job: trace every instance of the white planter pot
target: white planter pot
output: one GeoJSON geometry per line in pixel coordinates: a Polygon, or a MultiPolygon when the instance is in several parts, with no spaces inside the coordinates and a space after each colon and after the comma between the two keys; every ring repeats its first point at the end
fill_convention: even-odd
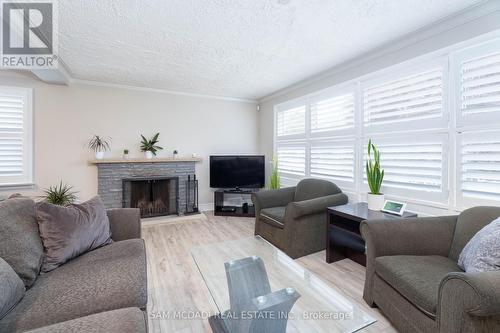
{"type": "Polygon", "coordinates": [[[99,160],[103,159],[105,154],[105,152],[101,151],[97,151],[99,152],[95,152],[95,158],[99,160]]]}
{"type": "Polygon", "coordinates": [[[367,197],[368,209],[378,211],[382,209],[385,201],[385,197],[384,194],[380,194],[376,195],[369,193],[368,192],[367,197]]]}
{"type": "Polygon", "coordinates": [[[152,159],[153,157],[153,153],[151,151],[147,151],[146,150],[145,155],[147,159],[152,159]]]}

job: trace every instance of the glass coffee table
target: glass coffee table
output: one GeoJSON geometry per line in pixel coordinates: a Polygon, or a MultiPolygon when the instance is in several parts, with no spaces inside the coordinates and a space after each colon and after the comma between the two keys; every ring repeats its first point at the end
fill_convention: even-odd
{"type": "MultiPolygon", "coordinates": [[[[190,252],[203,278],[220,313],[224,314],[230,307],[230,298],[226,273],[226,267],[243,258],[259,258],[263,261],[268,278],[271,291],[286,290],[296,291],[300,296],[296,301],[288,314],[286,326],[286,332],[308,333],[337,332],[355,332],[377,321],[339,291],[331,287],[271,244],[259,236],[231,241],[211,244],[194,247],[190,252]]],[[[230,319],[220,316],[216,324],[212,319],[210,323],[214,331],[232,333],[230,319]],[[219,327],[215,330],[214,325],[219,327]]]]}

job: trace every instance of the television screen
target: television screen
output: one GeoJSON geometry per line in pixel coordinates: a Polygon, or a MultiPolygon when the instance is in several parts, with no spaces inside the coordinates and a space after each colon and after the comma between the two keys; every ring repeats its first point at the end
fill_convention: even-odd
{"type": "Polygon", "coordinates": [[[243,155],[241,156],[210,156],[210,187],[215,188],[261,188],[265,186],[265,156],[249,156],[243,155]]]}

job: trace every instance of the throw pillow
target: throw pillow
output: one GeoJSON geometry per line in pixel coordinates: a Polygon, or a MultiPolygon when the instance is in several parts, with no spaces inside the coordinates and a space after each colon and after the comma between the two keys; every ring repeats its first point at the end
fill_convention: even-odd
{"type": "Polygon", "coordinates": [[[46,202],[37,203],[37,217],[45,254],[41,271],[47,272],[82,254],[112,242],[109,223],[105,207],[99,197],[95,197],[90,200],[81,204],[72,204],[64,207],[51,204],[46,202]]]}
{"type": "Polygon", "coordinates": [[[25,291],[25,287],[23,282],[20,278],[8,263],[4,259],[0,258],[0,320],[15,307],[20,300],[24,297],[25,291]]]}
{"type": "Polygon", "coordinates": [[[465,272],[480,272],[496,270],[500,270],[500,217],[495,220],[484,227],[466,244],[459,257],[458,264],[465,272]]]}
{"type": "Polygon", "coordinates": [[[20,277],[28,289],[34,282],[39,274],[43,258],[43,248],[39,233],[35,212],[35,202],[28,198],[20,197],[8,199],[0,202],[0,257],[4,259],[20,277]]]}

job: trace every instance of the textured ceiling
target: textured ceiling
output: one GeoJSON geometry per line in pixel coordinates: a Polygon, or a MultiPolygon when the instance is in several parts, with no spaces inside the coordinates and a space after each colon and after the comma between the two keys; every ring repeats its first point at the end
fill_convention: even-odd
{"type": "Polygon", "coordinates": [[[256,99],[339,64],[385,43],[482,1],[476,0],[180,0],[65,0],[59,2],[60,55],[74,78],[120,84],[223,96],[256,99]]]}

